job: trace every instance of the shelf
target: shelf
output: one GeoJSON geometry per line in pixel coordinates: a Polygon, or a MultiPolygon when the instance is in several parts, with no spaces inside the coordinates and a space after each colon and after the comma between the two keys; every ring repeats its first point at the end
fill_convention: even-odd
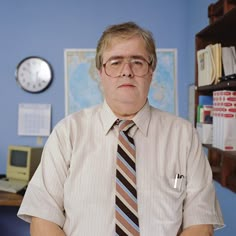
{"type": "Polygon", "coordinates": [[[214,43],[220,42],[224,44],[226,46],[230,46],[231,44],[235,45],[236,33],[235,29],[236,15],[236,7],[235,7],[227,13],[221,17],[213,23],[209,25],[201,31],[200,32],[196,34],[196,38],[201,38],[202,41],[214,43]]]}
{"type": "Polygon", "coordinates": [[[197,87],[197,91],[200,92],[212,93],[213,91],[222,90],[236,90],[236,80],[231,80],[227,81],[221,82],[215,85],[209,85],[205,86],[197,87]]]}
{"type": "Polygon", "coordinates": [[[234,175],[230,175],[227,179],[227,185],[230,190],[234,192],[236,192],[235,190],[236,188],[236,174],[234,175]]]}
{"type": "Polygon", "coordinates": [[[220,183],[223,186],[229,189],[234,192],[236,192],[236,151],[224,151],[217,148],[213,147],[210,145],[203,144],[204,147],[208,149],[208,159],[211,166],[213,177],[213,179],[220,183]]]}
{"type": "Polygon", "coordinates": [[[203,144],[203,146],[210,150],[214,150],[218,152],[222,153],[222,155],[229,157],[236,160],[236,151],[224,151],[215,147],[214,147],[211,145],[207,144],[203,144]]]}

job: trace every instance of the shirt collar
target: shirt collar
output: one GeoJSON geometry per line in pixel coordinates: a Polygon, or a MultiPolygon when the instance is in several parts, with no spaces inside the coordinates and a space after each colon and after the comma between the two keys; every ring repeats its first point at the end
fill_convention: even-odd
{"type": "Polygon", "coordinates": [[[107,134],[109,130],[113,127],[114,124],[117,119],[117,118],[108,105],[106,101],[105,100],[102,106],[101,115],[101,120],[104,130],[105,135],[107,134]]]}
{"type": "MultiPolygon", "coordinates": [[[[150,105],[149,104],[148,99],[146,103],[143,107],[134,117],[133,119],[132,119],[138,128],[143,134],[143,135],[147,136],[149,123],[150,123],[151,113],[150,105]]],[[[105,136],[113,126],[117,118],[108,105],[106,101],[103,102],[101,113],[101,120],[104,130],[105,136]]]]}
{"type": "Polygon", "coordinates": [[[148,100],[147,101],[141,110],[137,113],[133,119],[133,120],[138,128],[143,134],[145,136],[147,136],[148,132],[148,129],[151,117],[151,111],[150,106],[148,100]]]}

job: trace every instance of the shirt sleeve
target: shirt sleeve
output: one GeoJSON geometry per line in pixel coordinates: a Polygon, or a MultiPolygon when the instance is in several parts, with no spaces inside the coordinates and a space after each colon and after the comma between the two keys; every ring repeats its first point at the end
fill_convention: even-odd
{"type": "Polygon", "coordinates": [[[69,166],[70,148],[69,138],[67,136],[66,129],[62,127],[54,129],[47,141],[44,148],[40,164],[35,173],[29,184],[21,205],[17,215],[22,219],[30,223],[32,216],[38,217],[55,223],[62,227],[64,223],[65,219],[64,212],[63,196],[64,191],[63,187],[67,176],[69,166]]]}
{"type": "Polygon", "coordinates": [[[187,165],[187,189],[186,198],[184,202],[183,221],[183,228],[186,228],[192,225],[203,224],[212,224],[215,229],[223,227],[224,225],[222,214],[220,208],[216,195],[214,185],[212,179],[212,172],[207,158],[204,153],[202,146],[195,128],[192,127],[190,147],[187,156],[188,156],[187,165]]]}

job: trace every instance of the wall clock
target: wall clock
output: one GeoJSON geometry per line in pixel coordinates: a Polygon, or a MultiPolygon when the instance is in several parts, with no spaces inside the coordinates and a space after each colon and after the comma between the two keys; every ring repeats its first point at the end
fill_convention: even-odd
{"type": "Polygon", "coordinates": [[[44,59],[40,57],[32,56],[24,59],[17,65],[16,72],[16,79],[21,88],[28,92],[34,93],[38,93],[43,91],[47,89],[50,85],[52,81],[53,77],[53,73],[51,65],[44,59]]]}

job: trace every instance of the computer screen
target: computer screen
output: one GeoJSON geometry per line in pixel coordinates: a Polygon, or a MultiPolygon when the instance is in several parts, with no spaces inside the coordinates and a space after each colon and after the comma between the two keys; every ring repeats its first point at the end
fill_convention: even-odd
{"type": "Polygon", "coordinates": [[[28,152],[26,151],[14,150],[13,149],[11,153],[10,164],[11,166],[22,167],[26,167],[27,165],[27,158],[28,152]]]}

